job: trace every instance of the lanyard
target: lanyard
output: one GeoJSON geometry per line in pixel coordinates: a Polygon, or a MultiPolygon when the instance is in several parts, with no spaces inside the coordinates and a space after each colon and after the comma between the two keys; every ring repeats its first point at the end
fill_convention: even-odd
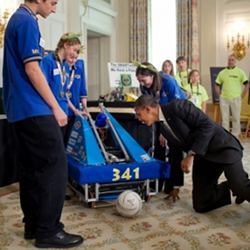
{"type": "Polygon", "coordinates": [[[200,95],[199,90],[199,84],[197,84],[196,93],[193,92],[193,86],[191,82],[190,84],[192,96],[194,94],[198,95],[196,96],[200,95]]]}
{"type": "Polygon", "coordinates": [[[69,83],[67,87],[67,90],[68,92],[73,84],[75,75],[75,69],[72,69],[70,77],[69,83]]]}
{"type": "Polygon", "coordinates": [[[60,76],[61,80],[62,87],[64,87],[66,80],[66,75],[65,66],[62,67],[61,63],[57,60],[58,61],[56,61],[60,76]]]}

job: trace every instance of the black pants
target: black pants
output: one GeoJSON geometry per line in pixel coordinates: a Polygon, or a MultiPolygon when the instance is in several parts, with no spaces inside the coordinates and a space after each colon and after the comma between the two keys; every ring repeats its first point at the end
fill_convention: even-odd
{"type": "MultiPolygon", "coordinates": [[[[181,168],[181,162],[183,158],[183,153],[180,149],[170,142],[169,141],[167,142],[169,149],[168,157],[171,168],[170,175],[170,177],[166,179],[160,179],[159,182],[159,191],[162,191],[163,185],[164,187],[164,192],[168,194],[169,193],[173,190],[174,186],[183,186],[184,184],[184,174],[181,168]]],[[[155,151],[154,158],[159,159],[157,160],[165,161],[166,156],[165,147],[160,145],[159,136],[160,138],[160,123],[155,123],[155,151]]]]}
{"type": "Polygon", "coordinates": [[[20,169],[20,198],[21,206],[24,216],[25,230],[35,231],[37,240],[48,237],[53,235],[62,229],[63,225],[60,221],[64,200],[67,180],[67,165],[65,151],[60,129],[54,117],[55,116],[43,116],[26,119],[12,124],[17,136],[17,147],[20,169]]]}
{"type": "Polygon", "coordinates": [[[178,148],[174,145],[169,142],[168,144],[169,146],[169,161],[171,169],[170,174],[170,178],[165,180],[165,187],[164,189],[165,193],[168,193],[172,191],[175,185],[176,186],[180,186],[180,187],[184,185],[184,174],[181,168],[181,162],[183,159],[183,151],[178,148]]]}
{"type": "Polygon", "coordinates": [[[250,181],[246,172],[244,171],[241,160],[231,164],[220,164],[208,161],[199,157],[195,157],[194,161],[193,170],[193,206],[195,211],[203,213],[223,206],[231,203],[230,189],[232,190],[233,194],[241,197],[249,201],[250,201],[250,181]],[[224,172],[227,181],[218,184],[218,180],[220,176],[224,172]]]}
{"type": "Polygon", "coordinates": [[[69,117],[68,120],[68,122],[66,126],[64,127],[63,128],[63,132],[62,130],[63,136],[65,147],[67,147],[67,145],[71,132],[73,126],[75,121],[75,116],[71,117],[69,117]]]}

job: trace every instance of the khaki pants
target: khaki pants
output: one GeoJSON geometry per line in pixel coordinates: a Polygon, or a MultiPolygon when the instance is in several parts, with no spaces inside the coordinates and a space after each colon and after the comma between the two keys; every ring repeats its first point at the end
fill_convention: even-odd
{"type": "Polygon", "coordinates": [[[220,100],[220,108],[222,120],[222,125],[225,129],[229,131],[230,117],[230,111],[231,109],[232,121],[232,128],[231,133],[238,138],[241,132],[240,118],[241,106],[241,97],[239,97],[229,100],[221,97],[220,100]]]}

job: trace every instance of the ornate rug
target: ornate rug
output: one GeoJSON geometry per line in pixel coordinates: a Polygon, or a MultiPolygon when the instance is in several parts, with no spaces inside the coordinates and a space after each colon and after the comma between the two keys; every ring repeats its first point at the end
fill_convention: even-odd
{"type": "MultiPolygon", "coordinates": [[[[191,175],[189,174],[185,176],[185,186],[181,189],[180,196],[181,199],[175,203],[164,199],[165,195],[161,193],[153,197],[147,202],[143,204],[142,212],[136,218],[130,219],[119,216],[114,206],[94,209],[88,208],[80,201],[76,197],[70,200],[65,202],[62,218],[66,230],[70,232],[80,234],[84,236],[85,240],[84,244],[74,249],[93,250],[172,250],[210,249],[250,250],[250,205],[247,201],[240,205],[233,204],[213,211],[205,214],[199,214],[194,212],[192,208],[191,195],[192,186],[191,175]]],[[[18,191],[3,195],[0,199],[0,250],[9,250],[36,249],[33,245],[33,241],[27,241],[23,239],[22,213],[20,209],[18,191]]],[[[250,173],[250,142],[248,141],[243,143],[245,148],[244,155],[244,165],[246,170],[250,173]]]]}

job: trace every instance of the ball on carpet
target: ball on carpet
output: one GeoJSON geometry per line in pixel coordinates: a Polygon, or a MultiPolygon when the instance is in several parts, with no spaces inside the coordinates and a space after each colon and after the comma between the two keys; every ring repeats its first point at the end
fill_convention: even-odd
{"type": "Polygon", "coordinates": [[[135,192],[131,190],[127,190],[123,192],[118,196],[116,204],[116,208],[119,214],[124,217],[133,217],[137,216],[140,212],[142,208],[142,201],[140,195],[135,192]]]}

